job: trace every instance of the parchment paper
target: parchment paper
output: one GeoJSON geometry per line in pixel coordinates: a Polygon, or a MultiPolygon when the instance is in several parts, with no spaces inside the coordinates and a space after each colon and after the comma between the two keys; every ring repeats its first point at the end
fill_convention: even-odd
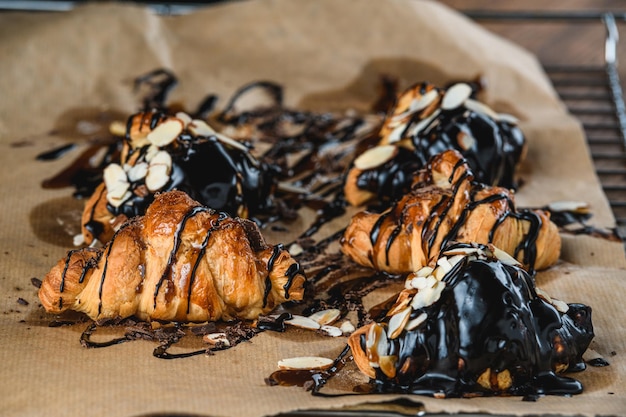
{"type": "MultiPolygon", "coordinates": [[[[594,227],[612,227],[615,223],[594,171],[579,123],[567,114],[533,56],[510,43],[496,37],[439,4],[412,0],[358,1],[336,0],[306,1],[260,0],[211,7],[183,17],[159,17],[138,6],[97,4],[61,14],[0,14],[0,199],[0,234],[2,267],[0,277],[0,409],[5,416],[48,415],[132,416],[163,413],[221,416],[258,416],[305,409],[335,409],[347,405],[388,401],[395,396],[314,397],[299,387],[267,387],[264,382],[281,358],[303,355],[337,356],[345,344],[345,338],[329,338],[305,331],[267,332],[218,355],[167,361],[152,357],[155,342],[137,341],[103,349],[84,349],[78,341],[84,325],[48,328],[51,319],[40,306],[30,278],[43,276],[70,247],[60,245],[40,230],[45,222],[72,222],[57,216],[60,207],[74,204],[70,189],[42,190],[40,182],[65,166],[77,153],[46,163],[34,160],[39,153],[93,133],[75,114],[131,114],[139,105],[132,89],[132,78],[156,68],[167,67],[182,80],[171,98],[193,108],[207,93],[216,93],[224,99],[249,80],[270,79],[285,86],[287,105],[315,110],[366,110],[376,98],[380,74],[396,75],[403,86],[426,79],[440,85],[451,80],[485,77],[489,85],[484,100],[497,110],[517,115],[529,141],[528,157],[521,171],[524,183],[518,194],[518,206],[539,206],[555,200],[583,200],[592,204],[594,227]]],[[[622,298],[626,293],[625,258],[622,244],[592,237],[567,235],[559,265],[537,276],[539,284],[558,299],[592,305],[596,336],[591,347],[611,363],[607,368],[592,367],[574,376],[584,382],[585,393],[571,398],[547,397],[524,403],[518,398],[435,399],[410,395],[410,400],[423,403],[427,412],[466,412],[504,414],[626,415],[626,333],[622,298]]],[[[348,367],[339,378],[344,381],[361,380],[357,370],[348,367]]],[[[339,388],[328,387],[328,393],[345,393],[339,388]]]]}

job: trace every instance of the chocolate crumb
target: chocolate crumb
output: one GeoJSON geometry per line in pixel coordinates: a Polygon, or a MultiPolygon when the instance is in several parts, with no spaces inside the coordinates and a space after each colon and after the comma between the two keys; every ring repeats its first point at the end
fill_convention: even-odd
{"type": "Polygon", "coordinates": [[[29,302],[21,297],[17,299],[17,303],[21,305],[25,306],[29,305],[29,302]]]}
{"type": "Polygon", "coordinates": [[[35,277],[31,278],[31,284],[37,288],[41,288],[42,282],[43,281],[38,278],[35,277]]]}

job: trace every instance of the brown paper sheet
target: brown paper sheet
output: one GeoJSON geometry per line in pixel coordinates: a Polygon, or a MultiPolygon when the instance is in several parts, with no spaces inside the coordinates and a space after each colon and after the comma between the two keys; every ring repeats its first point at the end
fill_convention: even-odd
{"type": "MultiPolygon", "coordinates": [[[[590,223],[601,228],[614,226],[613,216],[595,176],[579,123],[567,114],[533,56],[512,44],[498,38],[438,4],[406,0],[364,1],[330,0],[314,1],[264,0],[211,7],[186,16],[161,17],[135,6],[98,4],[62,14],[0,14],[0,140],[2,164],[0,234],[2,265],[0,280],[0,409],[5,416],[46,415],[136,416],[157,413],[182,413],[217,416],[261,416],[302,409],[335,409],[346,405],[387,401],[394,396],[314,397],[300,388],[268,387],[264,382],[281,358],[302,355],[337,356],[346,342],[305,332],[266,333],[219,355],[169,361],[153,358],[154,342],[132,342],[104,349],[83,349],[78,340],[84,326],[49,328],[50,319],[40,306],[30,278],[43,276],[69,248],[41,231],[70,207],[81,207],[69,197],[72,190],[41,190],[40,182],[67,165],[70,156],[46,163],[35,161],[35,155],[77,138],[64,127],[79,110],[89,114],[105,111],[126,115],[138,108],[131,82],[134,77],[161,66],[172,69],[181,81],[172,98],[193,108],[208,92],[226,98],[246,82],[268,78],[284,85],[288,105],[320,110],[367,109],[377,95],[378,76],[382,73],[394,75],[405,85],[426,79],[438,84],[483,75],[488,81],[486,100],[494,109],[518,115],[529,141],[528,157],[521,171],[525,182],[518,194],[518,205],[535,206],[558,200],[583,200],[592,204],[594,216],[590,223]]],[[[596,337],[591,347],[611,363],[607,368],[592,367],[574,376],[584,382],[585,393],[571,398],[546,397],[530,403],[517,398],[436,399],[412,396],[410,400],[423,403],[427,412],[465,412],[503,414],[626,415],[626,322],[621,298],[626,292],[626,258],[621,244],[584,236],[565,236],[560,264],[538,276],[538,281],[551,295],[569,302],[582,302],[593,306],[596,337]]],[[[351,367],[337,378],[350,382],[363,378],[351,367]]],[[[342,389],[329,387],[328,393],[345,393],[342,389]]],[[[72,219],[60,218],[71,228],[72,219]]]]}

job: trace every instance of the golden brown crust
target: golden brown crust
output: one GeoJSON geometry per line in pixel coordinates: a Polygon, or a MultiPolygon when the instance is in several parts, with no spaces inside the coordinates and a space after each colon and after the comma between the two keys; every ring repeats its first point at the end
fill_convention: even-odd
{"type": "Polygon", "coordinates": [[[173,191],[157,195],[145,215],[125,224],[105,247],[99,250],[88,248],[72,251],[45,276],[40,293],[40,298],[46,310],[56,313],[69,309],[83,312],[95,320],[121,318],[134,315],[143,320],[211,321],[236,318],[253,319],[269,311],[286,300],[302,300],[305,278],[299,266],[283,248],[266,244],[254,223],[247,220],[232,218],[202,206],[181,192],[173,191]]]}
{"type": "Polygon", "coordinates": [[[414,189],[389,210],[381,214],[362,212],[354,216],[341,241],[343,252],[358,263],[375,269],[393,273],[410,273],[428,264],[430,260],[437,257],[441,249],[451,242],[462,242],[491,243],[518,259],[526,268],[544,269],[558,261],[561,243],[557,227],[549,219],[549,214],[540,210],[519,212],[515,210],[513,193],[501,187],[490,187],[475,183],[467,165],[457,151],[447,151],[431,159],[426,177],[422,172],[414,189]]]}
{"type": "Polygon", "coordinates": [[[95,238],[89,227],[90,222],[96,222],[97,226],[102,228],[102,232],[99,236],[99,239],[106,243],[112,238],[114,231],[112,224],[114,217],[107,208],[107,200],[106,196],[107,192],[105,184],[101,183],[96,188],[94,192],[86,202],[83,211],[81,221],[81,230],[86,244],[91,244],[95,238]]]}

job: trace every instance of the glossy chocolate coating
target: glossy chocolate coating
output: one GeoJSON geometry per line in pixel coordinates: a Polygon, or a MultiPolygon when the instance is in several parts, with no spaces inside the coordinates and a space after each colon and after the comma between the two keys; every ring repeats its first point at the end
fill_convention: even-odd
{"type": "MultiPolygon", "coordinates": [[[[380,201],[394,201],[405,194],[410,185],[414,172],[425,167],[430,158],[448,149],[454,149],[460,152],[467,161],[474,174],[477,181],[489,185],[496,185],[511,189],[517,189],[515,170],[522,158],[526,139],[518,126],[505,120],[497,120],[488,114],[472,110],[462,105],[453,109],[440,109],[439,113],[420,130],[412,134],[408,133],[421,119],[418,111],[407,124],[402,138],[408,134],[413,150],[401,147],[397,156],[389,162],[375,168],[367,170],[360,174],[357,180],[357,187],[376,194],[380,201]],[[469,147],[462,139],[464,135],[471,138],[469,147]]],[[[424,83],[417,87],[423,95],[430,84],[424,83]]]]}
{"type": "Polygon", "coordinates": [[[532,278],[521,268],[504,264],[492,259],[470,261],[466,258],[442,279],[447,284],[439,300],[433,305],[412,312],[412,317],[427,312],[428,318],[424,324],[410,331],[404,330],[398,338],[390,340],[389,355],[397,355],[396,376],[390,379],[377,368],[375,382],[376,390],[382,392],[398,392],[453,397],[479,395],[539,395],[543,394],[566,395],[577,394],[582,391],[582,384],[572,378],[556,375],[556,365],[567,366],[570,371],[583,370],[585,365],[581,357],[593,337],[590,307],[571,303],[566,314],[559,313],[553,306],[537,296],[532,278]],[[492,374],[509,370],[513,385],[502,391],[484,388],[476,381],[488,368],[492,374]]]}

